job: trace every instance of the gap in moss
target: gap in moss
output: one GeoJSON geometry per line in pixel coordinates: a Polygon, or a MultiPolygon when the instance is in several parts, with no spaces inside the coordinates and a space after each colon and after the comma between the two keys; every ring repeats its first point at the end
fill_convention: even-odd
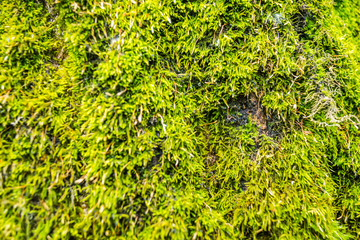
{"type": "Polygon", "coordinates": [[[302,39],[306,39],[307,37],[307,35],[305,33],[306,28],[309,18],[311,18],[312,14],[309,10],[307,5],[305,4],[303,4],[300,8],[298,13],[294,14],[295,15],[291,17],[292,24],[295,30],[299,36],[300,40],[302,39]]]}

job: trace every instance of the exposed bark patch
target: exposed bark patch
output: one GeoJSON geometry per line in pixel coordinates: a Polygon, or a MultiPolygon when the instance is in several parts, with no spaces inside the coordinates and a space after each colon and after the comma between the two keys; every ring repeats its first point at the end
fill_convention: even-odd
{"type": "Polygon", "coordinates": [[[250,116],[252,120],[253,121],[254,121],[259,128],[259,130],[260,132],[265,131],[264,133],[266,134],[267,124],[266,119],[266,115],[265,108],[262,106],[261,101],[261,95],[258,99],[254,94],[250,96],[250,101],[253,103],[254,107],[254,108],[250,110],[250,116]]]}
{"type": "Polygon", "coordinates": [[[266,133],[267,125],[266,115],[266,111],[261,102],[261,95],[257,98],[255,94],[251,94],[248,98],[243,96],[233,100],[229,104],[229,111],[225,119],[226,122],[234,124],[237,126],[242,126],[248,123],[249,117],[259,128],[260,133],[266,133]]]}
{"type": "Polygon", "coordinates": [[[259,135],[264,134],[272,138],[280,137],[280,133],[278,130],[279,120],[278,122],[277,116],[270,116],[267,112],[265,108],[262,104],[262,94],[256,96],[255,94],[251,94],[249,97],[241,96],[235,99],[229,100],[229,109],[225,117],[225,122],[232,124],[237,127],[246,125],[250,118],[259,128],[259,135]]]}
{"type": "Polygon", "coordinates": [[[207,157],[207,161],[210,166],[211,166],[215,165],[218,159],[218,156],[216,154],[210,153],[209,153],[207,157]]]}

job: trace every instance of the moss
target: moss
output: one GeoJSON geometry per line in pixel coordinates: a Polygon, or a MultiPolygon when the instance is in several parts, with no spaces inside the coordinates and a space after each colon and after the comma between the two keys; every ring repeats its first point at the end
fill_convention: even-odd
{"type": "Polygon", "coordinates": [[[359,2],[355,0],[251,1],[244,0],[216,1],[145,0],[113,1],[21,1],[3,0],[0,5],[0,234],[3,239],[271,239],[355,239],[360,237],[360,189],[358,185],[360,171],[359,92],[360,47],[359,2]]]}

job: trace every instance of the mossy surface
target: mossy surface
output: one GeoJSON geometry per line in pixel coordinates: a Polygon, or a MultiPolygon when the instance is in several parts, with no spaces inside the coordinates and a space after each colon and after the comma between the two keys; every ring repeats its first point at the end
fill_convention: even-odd
{"type": "Polygon", "coordinates": [[[0,8],[0,239],[355,239],[360,237],[360,112],[360,0],[333,1],[329,0],[202,0],[190,1],[172,0],[76,1],[58,0],[1,0],[0,8]]]}

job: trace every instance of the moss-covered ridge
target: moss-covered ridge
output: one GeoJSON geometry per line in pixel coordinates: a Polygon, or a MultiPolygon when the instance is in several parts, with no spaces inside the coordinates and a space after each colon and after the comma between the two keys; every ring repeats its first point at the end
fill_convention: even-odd
{"type": "Polygon", "coordinates": [[[0,236],[5,239],[279,239],[346,239],[360,237],[359,116],[360,4],[358,0],[330,1],[326,0],[281,1],[265,0],[182,1],[178,0],[82,1],[53,0],[25,1],[2,0],[0,5],[0,236]]]}

